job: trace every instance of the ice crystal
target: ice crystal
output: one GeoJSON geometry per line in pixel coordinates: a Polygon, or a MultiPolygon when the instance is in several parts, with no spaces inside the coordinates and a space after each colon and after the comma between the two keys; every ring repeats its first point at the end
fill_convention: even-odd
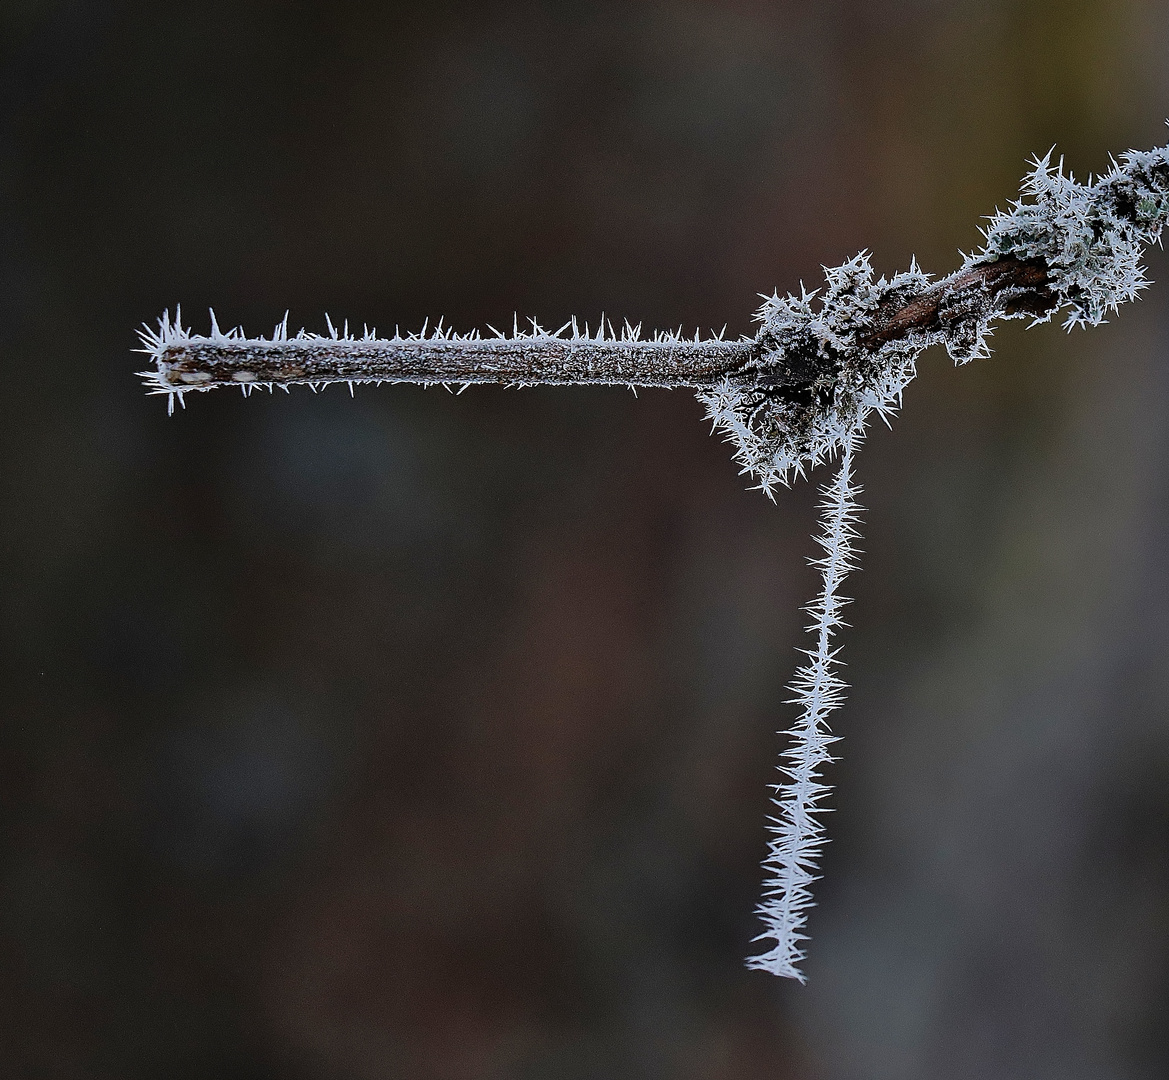
{"type": "Polygon", "coordinates": [[[792,742],[784,754],[787,764],[779,767],[786,778],[773,800],[780,814],[770,819],[771,842],[764,866],[770,873],[758,911],[767,929],[754,940],[773,939],[773,948],[748,960],[748,966],[804,982],[804,976],[797,966],[803,959],[807,909],[814,904],[810,887],[825,838],[823,824],[816,818],[820,802],[831,789],[822,782],[820,768],[833,760],[827,749],[836,739],[830,732],[826,718],[842,705],[847,687],[839,675],[839,649],[832,644],[836,629],[844,624],[840,613],[849,600],[839,592],[846,575],[855,568],[859,489],[853,480],[853,454],[858,438],[853,435],[844,441],[835,478],[823,491],[820,534],[816,538],[825,555],[812,561],[821,571],[822,590],[806,609],[813,619],[808,629],[816,644],[807,653],[810,661],[799,669],[790,687],[795,696],[788,702],[799,706],[800,717],[787,733],[792,742]]]}
{"type": "Polygon", "coordinates": [[[755,317],[762,325],[757,337],[762,355],[742,373],[751,377],[747,388],[739,374],[698,395],[715,427],[735,446],[735,458],[745,472],[753,474],[766,494],[840,451],[849,438],[862,432],[871,412],[888,417],[900,404],[902,390],[915,374],[915,361],[926,345],[940,339],[889,342],[875,349],[862,349],[855,344],[858,332],[869,327],[873,313],[884,303],[912,297],[928,287],[930,278],[913,263],[909,271],[875,281],[868,253],[864,251],[837,268],[825,268],[826,289],[766,297],[755,317]]]}
{"type": "Polygon", "coordinates": [[[1128,152],[1097,183],[1080,184],[1048,155],[1036,161],[1022,185],[1022,198],[989,219],[982,250],[964,257],[963,267],[931,289],[939,297],[936,319],[888,342],[872,340],[876,313],[923,294],[931,283],[914,262],[909,271],[875,281],[866,252],[835,268],[825,268],[825,289],[766,298],[758,312],[760,356],[752,363],[753,384],[730,376],[698,394],[715,426],[733,444],[736,460],[768,494],[840,450],[848,438],[863,431],[873,411],[886,418],[899,407],[903,390],[915,374],[917,357],[930,345],[943,344],[956,364],[990,355],[988,340],[994,318],[1025,318],[1045,322],[1058,311],[1066,312],[1065,326],[1097,325],[1122,302],[1134,299],[1147,284],[1141,264],[1143,248],[1158,239],[1169,211],[1169,148],[1128,152]],[[1032,304],[1017,304],[1019,289],[992,290],[987,279],[965,288],[972,271],[989,268],[1005,258],[1036,261],[1051,301],[1040,311],[1032,304]]]}
{"type": "Polygon", "coordinates": [[[1148,284],[1141,263],[1144,247],[1158,240],[1169,208],[1169,147],[1147,151],[1129,151],[1095,184],[1082,185],[1064,171],[1062,158],[1053,166],[1052,151],[1033,161],[1033,170],[1025,179],[1021,190],[1031,201],[1012,202],[1010,211],[995,213],[984,232],[986,243],[979,260],[1007,255],[1044,259],[1054,288],[1067,312],[1064,326],[1098,325],[1121,303],[1135,299],[1148,284]]]}
{"type": "Polygon", "coordinates": [[[531,319],[527,330],[514,318],[511,331],[457,333],[441,319],[432,325],[428,320],[419,331],[379,337],[375,329],[364,327],[361,334],[351,333],[347,321],[339,328],[326,316],[328,333],[288,332],[287,313],[269,337],[248,337],[240,327],[224,332],[211,311],[211,335],[192,334],[177,308],[173,319],[165,311],[156,329],[145,326],[139,331],[141,350],[153,360],[154,368],[140,373],[151,393],[167,395],[169,410],[185,405],[185,395],[233,385],[249,395],[253,390],[306,385],[316,390],[331,384],[400,383],[462,387],[472,383],[496,383],[518,387],[537,384],[583,385],[590,384],[664,388],[711,385],[722,372],[746,364],[755,347],[752,339],[727,340],[723,332],[684,334],[681,329],[643,334],[641,324],[616,327],[602,315],[595,330],[573,318],[552,332],[531,319]]]}

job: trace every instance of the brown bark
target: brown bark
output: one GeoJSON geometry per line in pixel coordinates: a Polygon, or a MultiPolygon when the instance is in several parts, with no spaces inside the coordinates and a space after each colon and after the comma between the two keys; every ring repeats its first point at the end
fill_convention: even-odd
{"type": "MultiPolygon", "coordinates": [[[[429,383],[576,384],[708,388],[726,377],[745,386],[799,386],[808,379],[806,359],[766,353],[758,340],[734,341],[624,341],[544,336],[531,338],[342,340],[305,338],[277,341],[200,338],[171,342],[160,350],[158,381],[169,390],[208,389],[216,386],[375,381],[429,383]]],[[[869,328],[857,336],[858,347],[874,351],[888,343],[949,329],[974,318],[1025,313],[1041,316],[1059,306],[1042,259],[1021,260],[1010,256],[958,271],[911,298],[893,297],[879,305],[869,328]]]]}

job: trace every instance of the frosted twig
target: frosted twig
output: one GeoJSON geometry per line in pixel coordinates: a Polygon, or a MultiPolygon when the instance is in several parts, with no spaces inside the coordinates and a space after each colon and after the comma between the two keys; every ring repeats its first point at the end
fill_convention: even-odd
{"type": "Polygon", "coordinates": [[[909,271],[876,280],[866,251],[826,272],[824,289],[762,298],[757,336],[732,341],[671,333],[642,336],[640,327],[581,329],[575,318],[553,333],[533,323],[529,332],[457,335],[442,326],[384,339],[366,329],[359,337],[328,322],[328,334],[287,333],[287,314],[270,338],[247,338],[240,329],[222,333],[212,313],[212,334],[199,337],[165,313],[157,329],[140,332],[155,367],[142,373],[153,393],[166,394],[170,408],[188,392],[235,385],[243,390],[333,383],[392,382],[456,385],[484,382],[523,385],[542,383],[695,388],[713,424],[733,445],[736,460],[767,494],[819,463],[840,456],[840,468],[822,503],[823,593],[810,607],[817,644],[792,686],[802,714],[793,730],[767,864],[773,873],[760,909],[775,947],[750,961],[751,966],[803,980],[797,967],[823,828],[813,815],[826,790],[819,773],[831,741],[824,718],[842,703],[845,685],[835,673],[837,654],[831,643],[844,601],[837,589],[852,566],[857,508],[852,480],[852,454],[873,411],[885,419],[897,408],[923,349],[940,343],[958,364],[989,355],[988,339],[994,318],[1048,320],[1062,310],[1067,328],[1096,324],[1147,286],[1140,260],[1169,217],[1169,147],[1125,153],[1102,178],[1081,185],[1048,155],[1034,160],[1018,201],[989,218],[983,247],[949,276],[935,282],[912,261],[909,271]]]}
{"type": "Polygon", "coordinates": [[[804,958],[806,911],[813,903],[810,888],[824,839],[824,826],[815,816],[820,800],[832,789],[821,781],[820,767],[833,760],[827,749],[836,739],[829,731],[826,717],[842,705],[847,687],[837,673],[839,649],[832,645],[836,629],[844,624],[840,613],[849,600],[838,591],[848,573],[855,568],[859,490],[853,482],[853,454],[857,436],[845,440],[836,476],[823,491],[820,534],[816,538],[825,555],[812,563],[821,570],[822,588],[819,596],[805,609],[813,618],[808,630],[815,638],[815,647],[806,651],[810,661],[799,669],[790,687],[795,696],[789,703],[800,706],[800,717],[787,733],[793,742],[783,755],[789,764],[779,767],[788,779],[776,787],[779,816],[769,820],[772,837],[764,866],[770,873],[758,911],[767,927],[755,940],[772,939],[775,943],[771,949],[748,960],[748,966],[804,981],[798,965],[804,958]]]}
{"type": "Polygon", "coordinates": [[[1079,184],[1046,154],[1023,181],[1023,198],[989,220],[983,250],[965,257],[961,269],[935,282],[913,262],[908,271],[875,280],[867,252],[826,271],[825,289],[765,298],[755,318],[762,324],[755,337],[732,341],[662,332],[646,336],[627,322],[618,333],[603,319],[594,333],[572,320],[553,333],[533,323],[529,332],[456,335],[440,323],[433,330],[381,339],[367,329],[359,337],[328,323],[328,334],[288,334],[286,317],[270,338],[248,338],[238,329],[223,333],[212,319],[211,335],[195,335],[167,316],[141,336],[155,368],[143,374],[152,390],[182,401],[184,393],[231,385],[244,388],[389,381],[455,385],[483,382],[523,385],[542,383],[696,388],[710,418],[734,445],[737,459],[768,493],[836,451],[850,433],[861,431],[873,410],[885,416],[897,408],[921,352],[932,344],[943,344],[957,363],[987,355],[992,319],[1025,317],[1044,322],[1063,309],[1068,326],[1100,323],[1121,302],[1134,298],[1146,284],[1140,262],[1144,247],[1158,238],[1169,210],[1169,148],[1127,153],[1096,183],[1079,184]]]}
{"type": "Polygon", "coordinates": [[[198,337],[183,327],[178,309],[173,323],[165,313],[157,330],[142,333],[145,349],[156,361],[156,370],[143,374],[153,391],[172,395],[230,385],[245,388],[307,384],[405,382],[433,385],[501,384],[517,386],[540,384],[601,384],[640,387],[708,387],[749,361],[753,353],[753,339],[729,341],[719,336],[685,338],[679,333],[659,333],[643,338],[640,327],[626,325],[617,333],[603,321],[594,334],[573,320],[551,333],[533,322],[530,331],[457,334],[439,324],[420,333],[381,338],[367,328],[360,336],[335,328],[330,320],[327,336],[301,332],[289,338],[283,321],[269,338],[248,338],[238,329],[223,333],[212,316],[212,334],[198,337]]]}

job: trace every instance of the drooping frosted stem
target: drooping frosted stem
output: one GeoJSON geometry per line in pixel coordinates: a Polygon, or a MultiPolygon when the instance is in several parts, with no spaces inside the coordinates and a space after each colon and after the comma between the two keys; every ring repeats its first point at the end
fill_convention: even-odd
{"type": "Polygon", "coordinates": [[[799,669],[790,687],[795,696],[789,703],[800,706],[798,722],[786,734],[793,740],[783,756],[787,763],[778,767],[787,779],[775,789],[778,815],[770,819],[771,842],[764,866],[768,873],[759,913],[767,928],[755,940],[773,939],[773,948],[749,959],[748,966],[804,982],[798,965],[803,959],[807,909],[813,905],[811,887],[825,838],[823,825],[816,816],[820,802],[831,788],[822,782],[821,767],[833,760],[827,748],[835,741],[826,720],[843,702],[847,684],[839,677],[839,647],[833,644],[836,629],[843,625],[840,613],[849,600],[839,592],[846,576],[855,567],[859,490],[853,481],[853,456],[857,436],[845,441],[835,479],[822,491],[820,533],[816,538],[825,555],[813,562],[821,571],[822,588],[818,597],[806,608],[813,618],[807,630],[814,636],[815,646],[807,651],[810,661],[799,669]]]}

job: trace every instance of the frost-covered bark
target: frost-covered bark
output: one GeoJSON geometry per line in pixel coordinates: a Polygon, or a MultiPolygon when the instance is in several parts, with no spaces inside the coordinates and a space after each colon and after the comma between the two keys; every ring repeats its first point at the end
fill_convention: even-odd
{"type": "Polygon", "coordinates": [[[768,495],[817,464],[840,456],[840,469],[823,502],[823,593],[811,606],[816,645],[792,686],[803,712],[792,734],[767,866],[773,871],[760,911],[775,947],[751,960],[750,965],[802,980],[797,966],[823,830],[813,814],[826,789],[819,776],[831,740],[824,719],[844,698],[832,640],[844,600],[837,591],[852,562],[856,506],[852,481],[852,452],[873,412],[886,417],[897,408],[923,349],[942,344],[957,364],[990,355],[987,341],[995,318],[1028,318],[1041,323],[1064,311],[1064,326],[1095,325],[1146,286],[1141,260],[1145,246],[1157,240],[1169,214],[1169,147],[1125,153],[1101,179],[1079,184],[1046,154],[1023,181],[1022,198],[989,219],[984,245],[955,272],[936,282],[917,267],[878,280],[865,252],[826,272],[823,290],[769,297],[755,315],[761,325],[756,337],[734,341],[659,333],[643,339],[638,327],[581,332],[574,320],[552,334],[533,324],[531,332],[457,335],[443,328],[384,339],[366,330],[359,338],[329,325],[329,334],[288,334],[285,320],[269,338],[249,338],[235,329],[199,337],[165,315],[157,330],[141,334],[155,367],[143,374],[153,392],[166,394],[171,408],[185,393],[232,385],[243,389],[368,382],[578,384],[695,388],[716,428],[733,444],[736,460],[768,495]]]}
{"type": "Polygon", "coordinates": [[[1145,152],[1130,151],[1096,184],[1079,184],[1045,155],[1023,182],[1023,199],[991,217],[983,250],[968,256],[959,270],[934,285],[914,263],[908,272],[875,281],[866,253],[826,272],[824,294],[772,295],[758,312],[760,356],[752,362],[757,384],[744,386],[738,373],[699,395],[716,425],[735,446],[736,459],[768,491],[821,461],[853,433],[862,431],[871,413],[886,415],[899,406],[903,389],[914,376],[919,355],[930,345],[943,345],[957,364],[989,355],[988,340],[994,318],[1029,318],[1038,323],[1066,310],[1065,326],[1097,325],[1122,302],[1133,299],[1147,285],[1140,262],[1145,247],[1159,237],[1169,211],[1169,147],[1145,152]]]}
{"type": "Polygon", "coordinates": [[[389,381],[457,385],[477,382],[585,384],[696,388],[714,424],[734,444],[736,459],[768,493],[840,449],[850,433],[862,431],[871,414],[895,411],[923,349],[940,343],[959,364],[989,354],[987,341],[994,318],[1048,319],[1063,309],[1067,326],[1097,324],[1120,303],[1134,298],[1146,283],[1140,263],[1144,247],[1158,238],[1169,211],[1169,148],[1128,152],[1096,183],[1080,184],[1045,156],[1024,180],[1022,199],[991,218],[982,250],[966,257],[961,269],[936,282],[918,268],[876,280],[866,252],[826,272],[824,290],[769,297],[755,315],[762,326],[753,340],[688,339],[671,332],[643,338],[638,327],[580,332],[575,319],[553,334],[533,324],[531,333],[457,335],[446,329],[389,338],[341,333],[288,335],[285,322],[268,338],[248,338],[239,330],[198,337],[164,316],[157,330],[142,335],[155,369],[143,373],[152,389],[181,401],[184,393],[231,385],[243,388],[389,381]]]}
{"type": "Polygon", "coordinates": [[[142,373],[153,392],[167,394],[170,408],[187,393],[231,385],[245,391],[306,384],[316,389],[331,383],[408,383],[448,386],[493,383],[520,387],[539,384],[581,385],[592,384],[666,388],[711,386],[752,358],[753,340],[726,341],[721,335],[684,337],[678,332],[658,332],[643,338],[640,327],[627,324],[618,332],[602,318],[598,331],[581,330],[575,318],[552,333],[533,322],[530,331],[458,334],[440,324],[419,333],[380,338],[367,328],[359,335],[351,334],[346,323],[339,332],[329,320],[327,336],[301,331],[289,337],[286,319],[276,326],[271,338],[248,338],[238,329],[221,332],[212,313],[212,334],[196,336],[183,326],[179,309],[173,322],[165,312],[156,331],[142,331],[145,350],[156,360],[156,370],[142,373]]]}

